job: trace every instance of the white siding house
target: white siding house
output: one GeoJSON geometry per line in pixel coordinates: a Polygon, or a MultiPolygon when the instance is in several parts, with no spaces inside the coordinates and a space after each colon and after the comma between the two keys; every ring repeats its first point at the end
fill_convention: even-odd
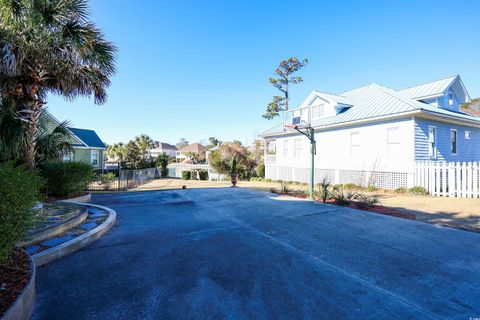
{"type": "Polygon", "coordinates": [[[453,161],[480,161],[480,118],[465,114],[459,111],[460,104],[471,100],[459,76],[455,76],[398,91],[374,84],[335,95],[317,91],[312,92],[301,106],[287,114],[285,121],[260,135],[266,140],[267,146],[265,153],[266,178],[278,180],[307,182],[310,176],[310,143],[308,138],[294,130],[285,128],[285,123],[302,120],[314,128],[316,144],[315,167],[315,179],[318,183],[324,176],[336,183],[353,183],[363,185],[372,184],[384,188],[410,187],[414,185],[415,164],[418,160],[453,161]]]}

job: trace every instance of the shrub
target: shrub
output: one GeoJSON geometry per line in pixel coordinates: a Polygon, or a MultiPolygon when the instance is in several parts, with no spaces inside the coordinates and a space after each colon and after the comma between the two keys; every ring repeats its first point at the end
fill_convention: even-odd
{"type": "Polygon", "coordinates": [[[367,190],[367,192],[374,192],[378,189],[373,185],[368,185],[367,190]]]}
{"type": "Polygon", "coordinates": [[[255,170],[256,170],[256,175],[259,177],[264,178],[265,176],[265,165],[263,163],[259,163],[261,164],[258,164],[255,170]]]}
{"type": "Polygon", "coordinates": [[[398,187],[400,188],[395,189],[395,193],[403,194],[407,192],[408,191],[407,188],[403,187],[398,187]]]}
{"type": "Polygon", "coordinates": [[[107,172],[109,173],[100,174],[97,179],[98,183],[104,187],[106,191],[107,190],[110,190],[112,184],[116,179],[116,177],[114,173],[112,172],[107,172]]]}
{"type": "Polygon", "coordinates": [[[272,179],[266,179],[263,181],[268,182],[273,182],[272,179]]]}
{"type": "Polygon", "coordinates": [[[375,195],[367,196],[363,194],[359,193],[357,193],[355,198],[356,198],[360,207],[364,208],[368,208],[373,206],[374,205],[381,204],[379,195],[375,195]]]}
{"type": "Polygon", "coordinates": [[[69,162],[55,161],[53,162],[47,162],[42,165],[40,169],[41,171],[41,175],[45,178],[47,186],[47,193],[57,197],[68,197],[85,190],[93,178],[93,174],[92,165],[78,162],[69,162]]]}
{"type": "Polygon", "coordinates": [[[332,198],[334,199],[335,203],[339,205],[346,206],[351,202],[349,201],[356,199],[358,196],[358,194],[354,192],[347,190],[345,191],[343,188],[335,187],[332,190],[332,198]]]}
{"type": "Polygon", "coordinates": [[[288,194],[290,192],[289,183],[287,182],[281,181],[280,184],[281,193],[288,194]]]}
{"type": "Polygon", "coordinates": [[[320,197],[323,203],[326,203],[326,200],[328,200],[330,196],[330,192],[329,190],[331,183],[326,177],[324,177],[318,185],[320,194],[320,197]]]}
{"type": "Polygon", "coordinates": [[[11,253],[16,243],[24,238],[28,229],[33,224],[35,212],[33,207],[38,199],[40,199],[40,190],[43,184],[42,179],[34,172],[21,167],[16,167],[11,163],[0,164],[0,239],[0,262],[4,261],[11,253]]]}
{"type": "Polygon", "coordinates": [[[230,166],[230,174],[238,174],[237,162],[236,155],[233,155],[231,159],[230,166]]]}
{"type": "Polygon", "coordinates": [[[427,195],[428,193],[428,191],[423,187],[419,186],[415,186],[409,189],[408,190],[409,193],[417,195],[427,195]]]}
{"type": "Polygon", "coordinates": [[[199,172],[198,172],[200,180],[208,180],[208,171],[206,170],[199,170],[199,172]]]}
{"type": "Polygon", "coordinates": [[[190,180],[191,178],[191,172],[189,171],[182,171],[182,179],[185,180],[190,180]]]}

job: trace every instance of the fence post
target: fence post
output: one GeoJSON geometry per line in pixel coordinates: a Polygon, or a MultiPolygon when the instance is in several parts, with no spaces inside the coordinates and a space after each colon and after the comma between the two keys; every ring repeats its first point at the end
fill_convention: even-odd
{"type": "Polygon", "coordinates": [[[472,173],[472,179],[473,189],[472,187],[473,197],[475,198],[480,197],[479,191],[479,187],[478,185],[479,181],[478,176],[479,172],[478,171],[478,162],[473,162],[472,173]]]}

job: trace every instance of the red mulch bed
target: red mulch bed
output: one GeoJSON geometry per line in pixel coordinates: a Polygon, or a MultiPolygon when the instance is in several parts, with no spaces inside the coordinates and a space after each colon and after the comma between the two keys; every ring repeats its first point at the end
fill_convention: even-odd
{"type": "Polygon", "coordinates": [[[415,220],[416,218],[417,217],[413,214],[404,212],[391,208],[379,205],[373,205],[369,207],[363,207],[361,204],[351,201],[348,207],[355,209],[367,211],[376,213],[386,215],[392,216],[405,219],[415,220]]]}
{"type": "Polygon", "coordinates": [[[29,281],[30,277],[30,265],[28,256],[23,250],[16,250],[4,263],[0,263],[0,317],[15,301],[29,281]]]}
{"type": "MultiPolygon", "coordinates": [[[[350,201],[347,207],[354,209],[366,211],[385,215],[392,216],[405,219],[415,220],[416,218],[415,214],[405,212],[392,208],[379,205],[366,206],[365,204],[354,201],[350,201]]],[[[278,193],[283,195],[287,195],[300,198],[307,198],[308,196],[304,194],[297,194],[293,192],[291,193],[278,193]]],[[[335,205],[339,205],[333,200],[328,200],[327,203],[335,205]]]]}

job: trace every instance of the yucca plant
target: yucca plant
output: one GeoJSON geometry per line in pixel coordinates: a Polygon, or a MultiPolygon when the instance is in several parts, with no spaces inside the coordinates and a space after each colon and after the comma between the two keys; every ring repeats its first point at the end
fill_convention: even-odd
{"type": "Polygon", "coordinates": [[[104,103],[107,97],[106,90],[110,83],[110,78],[115,72],[115,46],[106,40],[98,28],[89,20],[88,0],[0,0],[0,86],[1,100],[14,106],[16,116],[29,127],[29,139],[23,159],[33,168],[35,161],[35,152],[37,148],[37,133],[39,119],[48,93],[58,94],[70,99],[80,96],[93,96],[95,103],[104,103]]]}

